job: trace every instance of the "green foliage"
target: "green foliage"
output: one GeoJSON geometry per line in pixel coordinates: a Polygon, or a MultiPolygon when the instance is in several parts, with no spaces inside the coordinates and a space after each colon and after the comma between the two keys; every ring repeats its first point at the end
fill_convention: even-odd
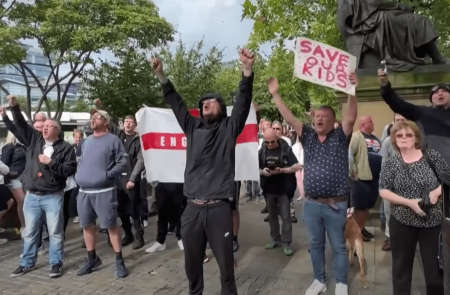
{"type": "Polygon", "coordinates": [[[112,63],[104,61],[85,73],[84,79],[88,86],[91,99],[99,98],[103,105],[107,107],[109,113],[115,118],[123,117],[134,114],[144,104],[154,106],[162,107],[164,103],[161,92],[161,88],[157,80],[145,55],[131,48],[127,50],[119,50],[114,53],[120,61],[112,63]]]}
{"type": "MultiPolygon", "coordinates": [[[[341,49],[345,50],[344,44],[337,27],[336,22],[337,0],[319,0],[315,1],[303,0],[245,0],[242,5],[243,11],[242,19],[254,20],[253,28],[249,41],[250,47],[255,48],[267,42],[273,42],[275,46],[274,51],[269,59],[269,64],[264,74],[277,77],[280,83],[280,93],[288,105],[298,117],[303,117],[302,109],[306,101],[310,100],[313,106],[324,104],[331,105],[339,113],[338,104],[333,91],[327,88],[300,81],[293,76],[293,54],[288,50],[283,49],[287,40],[294,40],[298,35],[322,42],[341,49]]],[[[450,0],[405,0],[400,2],[415,7],[416,12],[431,18],[436,26],[440,36],[440,45],[445,55],[450,57],[450,18],[447,17],[450,0]]],[[[266,98],[262,106],[271,110],[272,106],[266,98]]]]}
{"type": "MultiPolygon", "coordinates": [[[[172,40],[173,28],[167,21],[159,16],[157,8],[152,1],[146,0],[42,0],[38,1],[18,2],[14,1],[1,1],[2,7],[0,11],[5,21],[0,26],[0,63],[14,65],[24,78],[27,85],[36,83],[42,92],[41,98],[37,107],[39,110],[45,101],[48,93],[53,89],[57,89],[57,113],[55,117],[59,118],[64,107],[65,98],[70,85],[76,77],[82,73],[86,65],[93,63],[92,54],[104,49],[118,50],[130,47],[142,49],[148,49],[160,45],[172,40]],[[47,58],[52,72],[48,78],[51,83],[39,81],[23,60],[25,52],[19,43],[19,39],[35,39],[47,58]],[[60,73],[60,67],[64,64],[70,64],[70,71],[64,74],[60,73]],[[68,81],[67,87],[63,89],[60,84],[64,80],[68,81]],[[31,79],[26,78],[31,75],[31,79]]],[[[31,93],[27,93],[27,103],[30,108],[31,93]]]]}

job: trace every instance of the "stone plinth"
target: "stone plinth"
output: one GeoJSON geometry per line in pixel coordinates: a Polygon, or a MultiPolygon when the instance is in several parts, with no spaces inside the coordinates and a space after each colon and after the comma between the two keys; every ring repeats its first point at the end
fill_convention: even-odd
{"type": "MultiPolygon", "coordinates": [[[[450,83],[450,65],[428,65],[426,66],[418,66],[413,71],[407,72],[388,72],[389,79],[393,87],[401,98],[410,101],[414,104],[421,105],[430,105],[429,98],[431,87],[438,83],[450,83]]],[[[357,91],[358,105],[358,116],[369,115],[373,118],[375,125],[375,134],[380,137],[384,126],[392,122],[393,118],[393,113],[387,105],[382,99],[380,93],[380,86],[376,69],[372,70],[356,70],[359,82],[359,86],[357,91]]],[[[337,97],[343,107],[348,99],[346,93],[337,93],[337,97]]],[[[358,127],[356,123],[355,131],[358,127]]]]}

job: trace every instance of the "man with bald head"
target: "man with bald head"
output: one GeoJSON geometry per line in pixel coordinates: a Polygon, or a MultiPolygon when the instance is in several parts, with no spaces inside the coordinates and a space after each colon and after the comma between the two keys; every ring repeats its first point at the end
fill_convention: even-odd
{"type": "Polygon", "coordinates": [[[352,160],[350,164],[351,174],[354,182],[352,200],[352,207],[354,207],[354,218],[362,230],[363,240],[367,242],[374,238],[373,234],[367,231],[364,227],[369,214],[369,210],[373,208],[378,198],[378,183],[382,160],[382,157],[379,153],[381,146],[381,142],[376,136],[372,134],[374,130],[374,124],[371,116],[362,116],[359,120],[359,130],[353,134],[350,144],[350,153],[352,160]]]}
{"type": "Polygon", "coordinates": [[[261,186],[266,203],[269,215],[269,219],[270,233],[272,241],[265,245],[265,249],[273,249],[282,245],[284,254],[288,256],[292,255],[292,250],[290,246],[292,239],[292,223],[290,217],[290,201],[288,197],[291,191],[295,190],[296,184],[295,172],[299,169],[298,161],[289,145],[284,140],[279,138],[275,130],[271,128],[267,128],[264,133],[264,143],[262,147],[259,151],[259,162],[261,178],[261,186]],[[282,219],[282,227],[280,235],[280,227],[278,219],[279,214],[282,219]]]}

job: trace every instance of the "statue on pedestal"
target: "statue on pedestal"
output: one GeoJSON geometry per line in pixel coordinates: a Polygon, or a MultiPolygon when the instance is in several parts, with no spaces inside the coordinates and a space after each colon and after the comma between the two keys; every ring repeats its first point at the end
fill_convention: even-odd
{"type": "Polygon", "coordinates": [[[411,8],[400,3],[381,0],[338,0],[337,24],[349,53],[357,57],[357,68],[361,69],[379,67],[381,61],[386,60],[387,68],[396,71],[411,71],[416,65],[425,65],[425,58],[428,54],[434,64],[450,64],[450,60],[443,56],[438,49],[436,42],[439,36],[430,20],[422,15],[415,14],[411,8]]]}

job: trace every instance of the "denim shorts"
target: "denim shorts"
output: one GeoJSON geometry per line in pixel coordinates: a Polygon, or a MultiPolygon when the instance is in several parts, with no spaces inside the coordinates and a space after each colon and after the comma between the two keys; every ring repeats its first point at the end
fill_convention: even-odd
{"type": "Polygon", "coordinates": [[[23,185],[20,179],[11,179],[10,182],[9,187],[12,189],[22,188],[23,186],[23,185]]]}

